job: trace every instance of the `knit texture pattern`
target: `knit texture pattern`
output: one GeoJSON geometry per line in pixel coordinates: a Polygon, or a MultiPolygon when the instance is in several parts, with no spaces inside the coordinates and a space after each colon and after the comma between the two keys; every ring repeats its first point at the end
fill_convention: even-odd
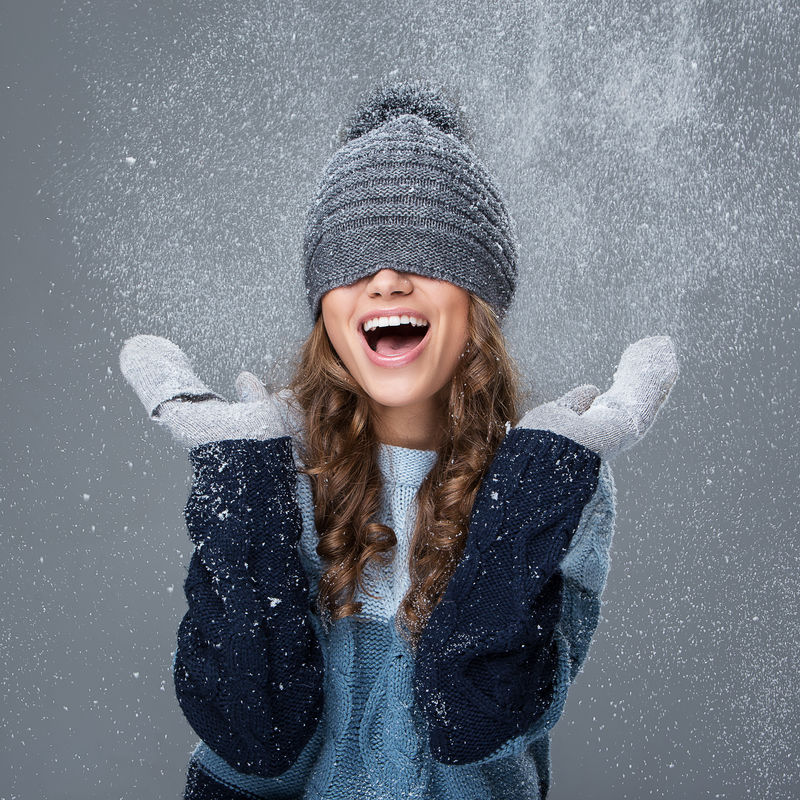
{"type": "Polygon", "coordinates": [[[228,440],[201,445],[189,452],[195,475],[185,510],[187,529],[195,545],[184,587],[189,608],[179,627],[173,673],[178,703],[191,726],[211,748],[238,770],[263,776],[279,775],[295,762],[317,727],[323,707],[323,655],[308,616],[308,583],[297,549],[302,526],[295,493],[295,475],[290,438],[266,440],[228,440]]]}
{"type": "MultiPolygon", "coordinates": [[[[432,642],[427,645],[429,668],[421,670],[394,625],[397,608],[409,585],[407,555],[415,518],[415,494],[436,459],[436,453],[382,445],[378,458],[384,481],[380,521],[392,527],[399,541],[393,563],[368,571],[356,598],[363,603],[362,614],[337,621],[326,632],[312,610],[322,568],[316,549],[311,486],[306,476],[297,474],[295,490],[303,527],[296,549],[308,580],[309,599],[300,604],[321,646],[324,659],[324,708],[313,734],[288,770],[271,778],[243,773],[205,740],[198,743],[189,763],[186,799],[298,798],[304,800],[394,800],[405,797],[420,800],[533,800],[546,797],[550,782],[550,730],[560,717],[570,683],[580,671],[599,618],[599,600],[607,577],[614,516],[614,486],[607,463],[597,467],[596,456],[573,442],[548,431],[510,432],[499,449],[473,514],[477,522],[468,539],[467,550],[447,589],[448,600],[458,601],[453,585],[463,592],[465,612],[455,615],[455,634],[442,641],[438,653],[432,642]],[[487,714],[512,733],[528,722],[529,727],[487,747],[476,741],[474,730],[450,731],[448,720],[476,721],[479,731],[487,714]],[[464,758],[464,742],[474,750],[463,763],[448,763],[430,749],[437,730],[444,730],[447,752],[464,758]],[[526,562],[513,563],[500,581],[524,594],[489,592],[491,568],[506,568],[515,555],[526,562]],[[518,656],[530,640],[548,657],[540,664],[518,656]],[[536,673],[536,703],[527,702],[522,689],[534,683],[529,672],[536,673]],[[545,507],[524,499],[526,482],[545,507]],[[492,613],[482,613],[480,599],[492,605],[492,613]],[[426,701],[440,691],[444,705],[426,701]],[[453,693],[436,681],[453,681],[453,693]],[[502,654],[497,660],[483,657],[491,651],[502,654]],[[465,697],[468,686],[479,698],[465,697]],[[497,548],[504,556],[488,556],[497,548]],[[481,669],[469,667],[476,658],[481,669]],[[446,651],[448,662],[437,661],[446,651]]],[[[297,628],[289,636],[301,651],[307,646],[297,628]]]]}
{"type": "Polygon", "coordinates": [[[401,114],[345,144],[332,156],[320,180],[315,199],[309,208],[304,235],[303,258],[306,289],[314,320],[319,315],[321,296],[331,289],[349,284],[387,267],[454,283],[486,300],[502,319],[514,293],[517,276],[517,246],[512,222],[493,180],[472,151],[452,133],[446,133],[417,114],[401,114]]]}
{"type": "Polygon", "coordinates": [[[552,678],[558,670],[559,649],[554,634],[561,610],[562,576],[556,571],[578,525],[584,507],[596,488],[601,458],[593,452],[553,432],[514,428],[507,435],[480,487],[472,513],[466,549],[439,605],[434,610],[419,643],[415,697],[431,725],[431,751],[436,759],[451,764],[469,763],[484,758],[509,739],[526,731],[551,703],[554,689],[552,678]]]}

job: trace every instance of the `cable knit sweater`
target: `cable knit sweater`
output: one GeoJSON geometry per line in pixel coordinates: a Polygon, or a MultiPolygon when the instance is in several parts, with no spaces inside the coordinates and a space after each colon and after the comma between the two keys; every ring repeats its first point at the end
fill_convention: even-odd
{"type": "Polygon", "coordinates": [[[381,445],[378,456],[384,484],[379,520],[394,529],[398,543],[392,564],[366,572],[366,593],[358,589],[363,611],[325,628],[312,610],[323,566],[318,555],[310,481],[293,468],[298,461],[289,437],[269,441],[229,440],[202,445],[190,452],[195,477],[186,509],[187,527],[196,545],[185,584],[189,609],[180,626],[173,668],[177,696],[185,716],[200,738],[189,762],[185,799],[295,798],[305,800],[466,800],[546,798],[550,782],[550,730],[561,716],[568,689],[584,663],[598,619],[614,524],[614,484],[608,464],[578,443],[549,431],[512,428],[501,444],[478,492],[463,557],[427,625],[415,657],[394,628],[395,613],[409,585],[407,557],[415,516],[415,493],[436,460],[436,452],[381,445]]]}

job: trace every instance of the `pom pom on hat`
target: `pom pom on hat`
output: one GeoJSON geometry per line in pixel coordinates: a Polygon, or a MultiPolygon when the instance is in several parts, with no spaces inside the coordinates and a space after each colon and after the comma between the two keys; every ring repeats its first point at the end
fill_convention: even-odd
{"type": "Polygon", "coordinates": [[[451,134],[466,144],[470,143],[471,136],[461,109],[451,94],[443,87],[437,87],[428,82],[419,80],[404,82],[384,83],[362,100],[353,114],[340,129],[339,140],[343,144],[361,136],[386,122],[405,114],[412,114],[427,121],[444,133],[451,134]]]}

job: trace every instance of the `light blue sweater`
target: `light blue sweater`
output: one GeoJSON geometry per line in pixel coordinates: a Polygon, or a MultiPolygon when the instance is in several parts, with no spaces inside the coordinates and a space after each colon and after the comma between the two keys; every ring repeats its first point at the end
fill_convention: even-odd
{"type": "MultiPolygon", "coordinates": [[[[275,779],[239,773],[201,741],[192,754],[194,765],[220,786],[217,797],[322,800],[396,800],[407,797],[416,800],[538,800],[550,784],[550,731],[561,715],[569,686],[581,668],[599,618],[600,598],[606,582],[615,515],[615,489],[608,463],[602,462],[596,491],[584,508],[577,529],[560,567],[564,579],[560,622],[556,631],[559,651],[559,672],[551,706],[532,728],[479,762],[451,766],[432,759],[412,688],[414,665],[410,649],[394,629],[395,612],[410,585],[407,564],[409,542],[414,529],[416,492],[436,460],[436,452],[382,445],[378,456],[384,484],[379,520],[393,529],[398,542],[393,563],[365,574],[366,588],[376,599],[359,590],[355,599],[363,603],[361,614],[337,621],[326,633],[316,615],[309,613],[326,661],[324,712],[321,723],[294,765],[275,779]]],[[[296,492],[304,526],[298,550],[308,578],[313,607],[322,567],[316,548],[312,493],[308,477],[298,473],[296,492]]]]}

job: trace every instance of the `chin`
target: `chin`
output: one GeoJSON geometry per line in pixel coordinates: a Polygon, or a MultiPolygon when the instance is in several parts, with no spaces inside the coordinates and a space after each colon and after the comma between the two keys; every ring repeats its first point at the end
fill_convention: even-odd
{"type": "Polygon", "coordinates": [[[381,406],[399,408],[422,403],[430,399],[430,393],[420,392],[418,387],[410,386],[408,380],[396,381],[382,379],[364,387],[366,392],[373,401],[381,406]]]}
{"type": "Polygon", "coordinates": [[[376,392],[367,391],[369,395],[374,402],[382,406],[400,408],[412,405],[428,399],[411,394],[406,395],[395,391],[388,391],[384,388],[376,392]]]}

